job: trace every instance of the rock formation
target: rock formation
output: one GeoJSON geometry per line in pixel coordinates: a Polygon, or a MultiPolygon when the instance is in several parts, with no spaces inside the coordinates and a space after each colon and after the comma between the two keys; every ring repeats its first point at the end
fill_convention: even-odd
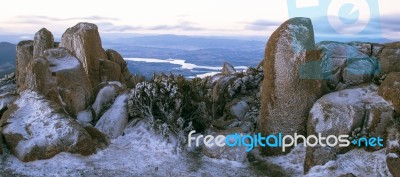
{"type": "Polygon", "coordinates": [[[327,80],[329,85],[331,89],[336,90],[344,89],[346,87],[372,81],[373,77],[379,73],[379,67],[377,59],[366,54],[360,51],[355,47],[348,44],[336,42],[329,42],[325,41],[317,44],[317,48],[320,52],[320,57],[322,61],[321,66],[323,78],[327,80]]]}
{"type": "Polygon", "coordinates": [[[24,90],[25,88],[25,79],[27,72],[27,68],[29,64],[33,59],[33,41],[22,41],[17,44],[16,53],[16,82],[19,88],[19,90],[24,90]]]}
{"type": "MultiPolygon", "coordinates": [[[[270,37],[266,47],[264,61],[264,77],[261,95],[261,114],[258,126],[263,135],[276,134],[280,132],[284,135],[297,133],[305,136],[306,119],[308,112],[312,105],[323,93],[324,82],[317,80],[301,79],[301,74],[298,68],[302,65],[307,65],[317,61],[314,44],[314,38],[313,27],[310,19],[304,18],[293,18],[282,24],[270,37]]],[[[276,155],[283,152],[278,148],[274,149],[265,148],[264,153],[271,155],[276,155]]],[[[316,69],[312,74],[317,75],[319,74],[316,69]]]]}
{"type": "MultiPolygon", "coordinates": [[[[5,80],[0,80],[0,111],[2,132],[5,142],[13,154],[23,161],[29,161],[50,158],[61,152],[68,152],[86,155],[93,153],[98,148],[103,148],[109,144],[107,136],[91,126],[93,119],[91,107],[101,81],[117,81],[118,88],[124,88],[124,84],[131,80],[131,76],[123,59],[116,51],[110,50],[108,56],[101,46],[101,42],[96,24],[80,23],[65,32],[59,47],[54,41],[52,33],[44,28],[37,32],[33,41],[22,41],[17,46],[17,63],[16,76],[5,80]],[[16,86],[11,83],[15,78],[18,89],[18,98],[12,90],[16,86]],[[79,118],[79,122],[84,122],[81,126],[74,118],[79,118]],[[105,61],[106,66],[100,65],[101,61],[105,61]],[[106,76],[104,80],[100,79],[106,76]]],[[[113,114],[113,110],[109,110],[107,115],[113,114]]],[[[127,114],[126,106],[120,109],[125,109],[125,114],[127,114]]],[[[123,119],[127,122],[128,118],[126,115],[123,119]]],[[[111,84],[106,82],[101,85],[111,84]]]]}
{"type": "Polygon", "coordinates": [[[88,155],[96,151],[96,144],[94,144],[91,136],[78,124],[69,116],[62,112],[62,109],[55,104],[47,100],[42,96],[36,92],[27,90],[22,92],[20,96],[8,110],[4,113],[1,124],[4,125],[3,130],[5,141],[13,154],[19,159],[26,162],[41,159],[45,159],[50,158],[61,152],[80,153],[78,154],[88,155]]]}
{"type": "Polygon", "coordinates": [[[400,72],[400,43],[396,42],[398,43],[393,43],[384,45],[384,46],[381,53],[380,52],[379,58],[381,66],[382,73],[387,74],[391,72],[400,72]]]}
{"type": "Polygon", "coordinates": [[[400,114],[400,72],[392,72],[394,73],[389,73],[388,75],[382,83],[380,87],[378,92],[382,97],[390,102],[391,102],[394,107],[395,111],[399,114],[400,114]]]}
{"type": "Polygon", "coordinates": [[[33,58],[37,58],[38,57],[43,56],[43,52],[46,50],[54,47],[54,38],[51,32],[46,29],[47,28],[43,28],[37,32],[34,37],[33,46],[33,58]]]}
{"type": "Polygon", "coordinates": [[[89,78],[92,87],[96,87],[100,82],[100,60],[106,60],[107,57],[103,49],[101,44],[101,40],[99,35],[97,26],[93,24],[87,23],[79,23],[73,27],[67,29],[65,33],[62,36],[60,46],[69,49],[81,62],[85,70],[85,71],[89,78]]]}

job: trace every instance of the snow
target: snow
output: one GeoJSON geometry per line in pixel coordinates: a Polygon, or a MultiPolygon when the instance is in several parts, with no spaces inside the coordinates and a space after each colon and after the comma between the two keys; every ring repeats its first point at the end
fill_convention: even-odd
{"type": "MultiPolygon", "coordinates": [[[[26,163],[22,163],[8,152],[4,155],[0,156],[0,174],[13,174],[33,176],[101,176],[105,177],[112,176],[269,176],[274,176],[271,171],[281,170],[286,172],[284,176],[303,176],[303,165],[306,149],[301,143],[293,149],[289,154],[281,156],[269,157],[261,156],[258,148],[251,152],[257,159],[257,161],[243,163],[226,160],[212,159],[202,155],[196,151],[187,153],[179,154],[175,153],[175,147],[171,144],[167,143],[163,138],[155,134],[151,131],[146,123],[139,121],[136,125],[130,126],[125,130],[125,135],[112,140],[110,146],[106,149],[100,150],[95,154],[86,157],[67,153],[62,153],[57,155],[51,159],[46,160],[42,160],[26,163]],[[261,163],[265,165],[256,165],[261,163]]],[[[388,172],[386,164],[385,149],[375,152],[367,152],[363,150],[355,149],[345,154],[339,155],[336,161],[330,161],[325,166],[314,166],[306,176],[315,177],[337,176],[348,173],[352,173],[358,176],[391,176],[388,172]]]]}
{"type": "MultiPolygon", "coordinates": [[[[48,56],[47,58],[50,64],[50,68],[51,72],[59,72],[59,71],[72,69],[79,68],[81,64],[80,63],[76,58],[70,55],[69,55],[59,58],[52,56],[48,56]]],[[[51,49],[54,50],[58,50],[56,49],[51,49]]]]}
{"type": "Polygon", "coordinates": [[[379,151],[371,152],[367,152],[363,150],[359,149],[355,149],[345,154],[339,155],[338,156],[336,161],[330,161],[322,166],[316,166],[310,169],[309,173],[306,175],[309,177],[318,177],[335,176],[339,176],[344,174],[351,173],[357,176],[382,176],[391,177],[391,175],[386,164],[386,160],[385,149],[379,151]]]}
{"type": "Polygon", "coordinates": [[[128,115],[127,108],[128,94],[125,93],[117,97],[115,101],[108,111],[107,110],[101,118],[100,118],[95,127],[107,135],[111,138],[116,138],[121,135],[122,135],[125,128],[128,122],[128,115]]]}
{"type": "Polygon", "coordinates": [[[0,174],[5,171],[11,174],[34,176],[102,176],[106,177],[111,176],[205,176],[263,176],[261,172],[255,172],[249,168],[248,164],[225,160],[211,159],[196,153],[186,154],[176,154],[174,146],[166,142],[159,136],[153,133],[149,130],[149,126],[143,122],[139,122],[134,126],[130,127],[125,130],[125,135],[112,140],[111,145],[106,149],[100,150],[95,154],[87,157],[66,153],[61,153],[50,159],[46,160],[42,160],[26,163],[21,162],[13,156],[7,153],[1,157],[0,166],[0,174]]]}
{"type": "Polygon", "coordinates": [[[96,114],[96,116],[100,116],[99,115],[106,105],[112,102],[117,95],[117,89],[112,85],[108,85],[100,89],[95,101],[92,106],[92,107],[96,114]]]}
{"type": "Polygon", "coordinates": [[[17,134],[21,135],[22,140],[18,142],[15,151],[16,155],[21,159],[29,152],[33,149],[39,147],[45,147],[60,143],[61,141],[74,142],[78,142],[79,132],[74,130],[69,119],[63,115],[55,113],[55,111],[44,98],[44,97],[35,92],[28,90],[21,93],[20,98],[15,101],[15,103],[19,108],[10,116],[8,125],[4,127],[3,134],[17,134]]]}
{"type": "Polygon", "coordinates": [[[89,109],[87,110],[82,111],[77,114],[77,122],[81,124],[82,125],[86,125],[91,124],[89,123],[93,121],[92,111],[89,109]]]}

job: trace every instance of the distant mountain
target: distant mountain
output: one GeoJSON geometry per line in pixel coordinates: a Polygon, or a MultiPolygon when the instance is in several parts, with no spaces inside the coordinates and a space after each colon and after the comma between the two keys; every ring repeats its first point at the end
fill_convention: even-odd
{"type": "Polygon", "coordinates": [[[0,42],[0,77],[2,77],[6,74],[8,74],[15,71],[16,59],[16,45],[6,42],[0,42]]]}
{"type": "Polygon", "coordinates": [[[210,48],[222,48],[227,49],[246,50],[251,51],[260,48],[264,48],[265,42],[253,40],[244,40],[224,38],[212,37],[187,36],[169,35],[157,35],[155,36],[142,36],[130,38],[122,38],[115,41],[117,43],[122,43],[137,46],[147,47],[166,48],[172,49],[193,50],[203,49],[210,48]]]}

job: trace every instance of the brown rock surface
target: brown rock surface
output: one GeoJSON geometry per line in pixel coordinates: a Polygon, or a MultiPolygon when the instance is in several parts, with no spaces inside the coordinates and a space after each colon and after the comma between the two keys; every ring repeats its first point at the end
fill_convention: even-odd
{"type": "Polygon", "coordinates": [[[99,60],[101,59],[105,60],[107,57],[102,47],[101,41],[98,30],[97,26],[95,24],[87,23],[79,23],[73,27],[67,29],[65,33],[62,36],[60,47],[64,47],[70,50],[81,62],[84,68],[86,73],[89,77],[90,83],[91,81],[92,88],[96,87],[100,81],[100,64],[99,60]]]}
{"type": "Polygon", "coordinates": [[[76,116],[77,113],[86,109],[89,105],[91,101],[92,97],[92,90],[88,76],[85,73],[84,69],[78,59],[73,56],[70,51],[64,48],[54,48],[45,51],[44,54],[50,64],[50,70],[52,74],[57,82],[58,92],[67,111],[71,116],[76,116]]]}
{"type": "Polygon", "coordinates": [[[24,85],[25,83],[25,79],[27,72],[27,70],[26,70],[29,64],[33,59],[33,41],[29,40],[30,41],[22,41],[17,44],[16,51],[16,81],[17,85],[19,88],[19,90],[23,90],[25,89],[24,85]]]}
{"type": "Polygon", "coordinates": [[[54,47],[54,38],[51,32],[46,29],[47,28],[43,28],[37,32],[34,37],[33,48],[33,58],[37,58],[38,57],[43,56],[43,52],[46,50],[54,47]]]}
{"type": "Polygon", "coordinates": [[[385,79],[381,84],[378,91],[378,94],[384,98],[386,100],[392,103],[397,113],[400,113],[400,72],[395,72],[388,74],[388,75],[385,79]]]}
{"type": "MultiPolygon", "coordinates": [[[[324,86],[323,82],[316,80],[299,79],[301,74],[298,69],[302,65],[311,62],[316,61],[313,27],[310,19],[306,18],[293,18],[282,24],[270,37],[266,47],[264,62],[264,77],[261,95],[261,111],[260,120],[258,126],[259,130],[265,135],[276,134],[280,132],[284,135],[297,133],[304,135],[306,132],[305,127],[308,113],[314,102],[321,96],[323,92],[321,88],[324,86]]],[[[264,152],[269,155],[277,155],[282,153],[281,149],[277,148],[273,149],[263,148],[264,152]]],[[[320,74],[315,72],[315,75],[320,74]]]]}

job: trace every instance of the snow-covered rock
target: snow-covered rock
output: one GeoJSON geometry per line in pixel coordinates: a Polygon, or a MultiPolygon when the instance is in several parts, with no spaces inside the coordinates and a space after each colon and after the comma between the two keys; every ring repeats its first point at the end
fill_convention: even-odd
{"type": "Polygon", "coordinates": [[[129,94],[125,93],[116,98],[115,101],[108,111],[107,110],[101,118],[100,118],[95,127],[99,130],[104,133],[110,138],[116,138],[121,135],[122,135],[128,123],[128,113],[127,109],[128,95],[129,94]]]}
{"type": "Polygon", "coordinates": [[[64,47],[70,50],[81,62],[85,71],[88,76],[91,83],[92,88],[95,88],[99,84],[100,78],[100,62],[99,64],[100,59],[106,60],[107,57],[102,47],[102,45],[98,30],[98,28],[95,24],[87,23],[82,23],[82,22],[72,27],[67,29],[65,33],[62,36],[61,40],[60,47],[64,47]]]}
{"type": "Polygon", "coordinates": [[[58,93],[60,97],[61,101],[63,105],[67,111],[71,116],[76,116],[77,113],[86,109],[89,105],[91,100],[92,94],[92,90],[89,79],[85,73],[84,69],[81,64],[77,58],[73,56],[69,50],[64,48],[53,48],[44,51],[44,55],[48,61],[50,65],[50,70],[52,74],[55,78],[57,83],[58,93]]]}
{"type": "Polygon", "coordinates": [[[339,155],[335,161],[330,161],[324,165],[314,166],[316,167],[311,168],[309,172],[304,177],[317,177],[338,176],[346,174],[351,173],[356,176],[377,176],[394,177],[390,172],[386,163],[385,149],[379,151],[371,152],[366,152],[365,150],[355,149],[353,150],[341,155],[339,155]]]}
{"type": "Polygon", "coordinates": [[[100,117],[102,113],[111,106],[111,104],[118,95],[119,93],[119,88],[117,85],[111,84],[113,85],[107,85],[100,89],[99,93],[98,93],[95,101],[92,106],[96,116],[96,120],[100,117]]]}
{"type": "MultiPolygon", "coordinates": [[[[309,18],[291,18],[281,25],[270,37],[267,44],[263,63],[264,67],[264,77],[263,84],[261,88],[261,106],[260,119],[258,123],[258,127],[261,133],[265,135],[274,134],[280,132],[284,135],[297,133],[300,134],[305,134],[305,126],[308,113],[313,104],[319,97],[323,95],[325,83],[321,80],[300,79],[304,74],[315,77],[321,74],[316,70],[319,68],[308,67],[310,64],[318,62],[316,58],[313,25],[309,18]],[[307,70],[301,70],[302,66],[306,66],[307,70]]],[[[271,155],[277,155],[282,153],[281,149],[276,149],[263,148],[265,153],[271,155]]]]}
{"type": "Polygon", "coordinates": [[[38,56],[43,56],[43,52],[46,50],[54,47],[54,38],[51,32],[46,29],[47,28],[42,28],[35,34],[33,44],[33,58],[40,57],[38,56]]]}
{"type": "MultiPolygon", "coordinates": [[[[209,147],[203,144],[202,149],[203,154],[209,157],[214,158],[221,159],[225,159],[234,161],[243,162],[247,161],[247,155],[246,148],[245,146],[237,147],[230,147],[226,145],[227,146],[220,147],[216,145],[215,144],[215,139],[211,142],[215,145],[209,147]]],[[[217,135],[222,135],[226,136],[232,134],[238,133],[239,134],[244,132],[241,128],[235,127],[236,128],[232,128],[225,130],[221,131],[214,128],[207,129],[206,131],[206,135],[212,135],[215,137],[219,136],[217,135]]],[[[232,142],[233,144],[233,140],[228,140],[232,142]]]]}
{"type": "Polygon", "coordinates": [[[379,136],[383,137],[387,126],[393,123],[393,108],[390,104],[377,94],[377,86],[373,85],[369,85],[358,88],[347,89],[325,95],[316,102],[310,111],[307,127],[307,131],[309,135],[321,133],[324,137],[331,135],[349,135],[351,131],[357,128],[362,128],[363,123],[366,122],[365,128],[369,130],[375,136],[379,136]],[[370,111],[369,118],[367,116],[365,121],[365,112],[370,111]]]}
{"type": "Polygon", "coordinates": [[[362,83],[371,81],[374,75],[379,74],[379,69],[378,60],[360,51],[355,47],[344,43],[324,41],[317,44],[317,50],[322,51],[319,56],[322,61],[321,65],[322,73],[323,77],[328,81],[329,86],[333,89],[339,90],[347,87],[353,85],[357,85],[362,83]]]}
{"type": "Polygon", "coordinates": [[[47,159],[52,157],[61,152],[68,152],[86,155],[92,154],[96,149],[96,144],[94,144],[92,138],[87,131],[66,114],[61,111],[62,109],[54,103],[45,99],[45,97],[33,91],[27,90],[20,94],[20,96],[8,110],[4,114],[2,120],[4,139],[13,154],[22,161],[31,161],[39,159],[47,159]]]}

